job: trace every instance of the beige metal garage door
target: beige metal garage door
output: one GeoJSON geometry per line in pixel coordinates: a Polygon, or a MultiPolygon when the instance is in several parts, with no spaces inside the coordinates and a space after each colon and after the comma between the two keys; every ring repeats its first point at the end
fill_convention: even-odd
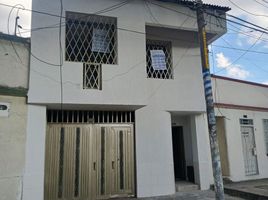
{"type": "Polygon", "coordinates": [[[133,196],[135,192],[134,175],[134,155],[133,128],[133,124],[73,124],[55,124],[51,123],[47,125],[46,148],[45,173],[45,200],[62,199],[103,199],[117,197],[133,196]]]}

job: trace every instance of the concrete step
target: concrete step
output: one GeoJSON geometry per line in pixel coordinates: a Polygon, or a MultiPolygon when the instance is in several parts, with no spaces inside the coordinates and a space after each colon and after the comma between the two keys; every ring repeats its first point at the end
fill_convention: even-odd
{"type": "Polygon", "coordinates": [[[178,181],[178,183],[177,181],[175,185],[176,189],[176,192],[186,192],[199,190],[199,186],[193,183],[185,181],[178,181]]]}
{"type": "Polygon", "coordinates": [[[247,187],[243,187],[239,188],[228,185],[225,185],[224,188],[224,192],[229,195],[246,199],[251,200],[267,200],[268,198],[268,190],[266,190],[262,188],[252,188],[254,189],[247,187]]]}

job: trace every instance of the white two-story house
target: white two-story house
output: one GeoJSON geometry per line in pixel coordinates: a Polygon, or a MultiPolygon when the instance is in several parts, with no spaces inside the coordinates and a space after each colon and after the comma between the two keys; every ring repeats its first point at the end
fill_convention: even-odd
{"type": "MultiPolygon", "coordinates": [[[[171,194],[175,193],[175,183],[180,180],[194,182],[201,189],[208,189],[213,182],[208,133],[206,119],[206,113],[197,27],[196,14],[193,1],[175,1],[171,0],[155,1],[131,0],[127,1],[111,0],[64,0],[61,11],[60,1],[50,0],[33,0],[32,9],[38,11],[32,13],[31,51],[36,56],[31,58],[28,100],[28,110],[26,160],[23,188],[23,200],[80,199],[100,199],[116,197],[145,197],[171,194]]],[[[207,23],[208,43],[212,43],[226,32],[225,12],[230,8],[213,5],[204,5],[207,23]]]]}

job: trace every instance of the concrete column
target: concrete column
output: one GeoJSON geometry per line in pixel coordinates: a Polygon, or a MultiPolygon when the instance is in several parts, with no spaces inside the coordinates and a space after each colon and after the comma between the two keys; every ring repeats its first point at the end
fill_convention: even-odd
{"type": "Polygon", "coordinates": [[[172,145],[171,122],[171,117],[170,113],[163,111],[158,110],[151,107],[145,107],[136,111],[136,149],[137,183],[137,197],[146,197],[153,196],[175,194],[174,168],[173,164],[172,145]]]}
{"type": "Polygon", "coordinates": [[[201,190],[204,190],[209,189],[210,185],[213,184],[212,167],[211,159],[209,138],[207,126],[206,114],[204,113],[205,114],[195,115],[191,117],[191,127],[192,137],[193,159],[195,176],[195,180],[197,184],[199,184],[201,190]]]}
{"type": "Polygon", "coordinates": [[[41,106],[29,105],[28,110],[27,134],[26,151],[26,158],[25,171],[23,185],[23,200],[43,200],[44,192],[44,171],[45,149],[45,144],[46,122],[46,106],[41,106]]]}

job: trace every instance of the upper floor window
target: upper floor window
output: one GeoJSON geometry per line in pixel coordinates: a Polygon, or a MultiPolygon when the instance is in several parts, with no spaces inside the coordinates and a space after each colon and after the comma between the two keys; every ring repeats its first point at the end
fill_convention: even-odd
{"type": "Polygon", "coordinates": [[[117,64],[117,25],[116,18],[103,16],[85,14],[70,12],[66,12],[66,28],[65,57],[66,61],[70,61],[87,63],[102,64],[117,64]]]}
{"type": "Polygon", "coordinates": [[[268,157],[268,119],[263,119],[264,134],[266,147],[266,154],[268,157]]]}
{"type": "Polygon", "coordinates": [[[101,90],[101,65],[97,64],[90,64],[84,63],[83,66],[83,89],[96,89],[101,90]]]}
{"type": "Polygon", "coordinates": [[[148,78],[167,79],[173,79],[172,55],[171,50],[171,42],[155,40],[146,40],[146,50],[147,76],[148,78]]]}

